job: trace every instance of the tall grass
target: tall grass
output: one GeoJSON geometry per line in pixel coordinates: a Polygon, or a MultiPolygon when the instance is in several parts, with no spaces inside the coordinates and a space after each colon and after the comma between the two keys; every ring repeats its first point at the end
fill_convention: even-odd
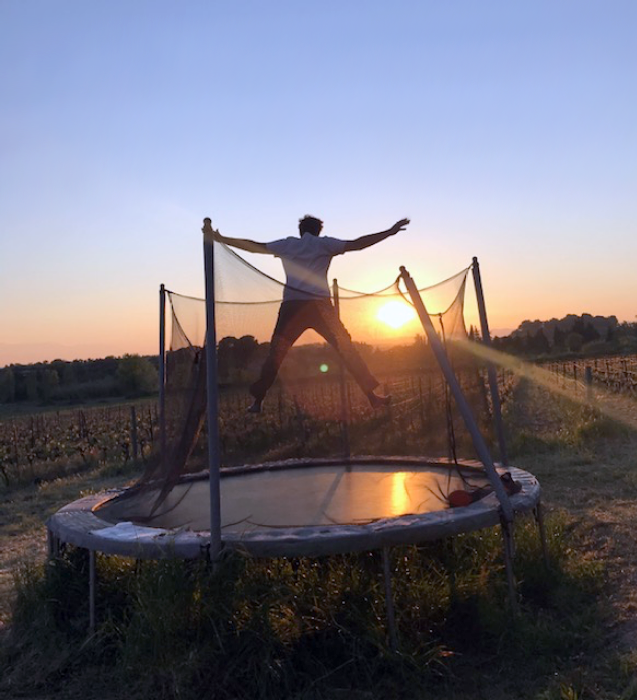
{"type": "Polygon", "coordinates": [[[569,552],[564,520],[554,516],[547,527],[551,566],[544,567],[534,522],[524,522],[517,527],[517,568],[521,609],[516,617],[508,609],[499,530],[462,535],[450,541],[393,549],[390,555],[400,649],[393,653],[388,642],[382,570],[379,552],[315,559],[254,560],[233,552],[218,565],[183,561],[137,562],[115,557],[98,557],[97,630],[88,637],[88,564],[85,552],[71,548],[60,558],[42,567],[24,567],[16,577],[17,596],[11,632],[0,649],[4,673],[0,688],[6,691],[53,692],[70,687],[85,697],[224,698],[389,697],[436,697],[466,692],[469,666],[505,688],[513,675],[520,683],[533,685],[539,676],[551,674],[568,655],[594,652],[603,615],[597,603],[602,574],[597,566],[576,560],[569,552]]]}

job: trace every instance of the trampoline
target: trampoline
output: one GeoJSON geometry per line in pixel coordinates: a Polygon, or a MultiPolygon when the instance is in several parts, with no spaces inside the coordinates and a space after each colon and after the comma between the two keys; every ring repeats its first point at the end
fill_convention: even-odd
{"type": "MultiPolygon", "coordinates": [[[[63,543],[89,550],[90,628],[95,624],[96,553],[146,559],[180,558],[217,560],[222,550],[239,550],[254,557],[312,557],[373,550],[382,550],[388,625],[392,647],[397,648],[388,551],[392,546],[416,544],[501,525],[511,606],[515,607],[512,522],[518,513],[534,512],[545,551],[540,501],[540,487],[534,476],[507,463],[495,369],[488,363],[489,402],[477,368],[472,373],[483,389],[474,391],[472,404],[467,398],[443,344],[455,328],[466,332],[461,316],[466,270],[452,278],[459,287],[450,306],[436,314],[442,330],[437,332],[416,285],[403,266],[395,286],[401,279],[411,302],[427,338],[429,353],[444,379],[444,395],[427,409],[445,421],[428,422],[431,431],[446,432],[449,460],[419,456],[388,456],[314,457],[222,468],[216,323],[224,327],[224,337],[239,343],[240,326],[227,326],[215,315],[215,309],[243,308],[244,300],[222,300],[215,297],[213,239],[204,238],[206,292],[205,325],[197,314],[186,334],[186,311],[176,311],[172,292],[173,330],[169,363],[165,347],[165,288],[160,288],[160,357],[159,441],[161,458],[133,486],[81,498],[60,509],[47,522],[50,556],[55,556],[63,543]],[[473,412],[476,401],[494,419],[501,463],[496,465],[473,412]],[[189,475],[185,464],[194,449],[205,414],[207,425],[207,471],[189,475]],[[464,426],[477,460],[461,460],[457,455],[459,418],[464,426]],[[171,427],[167,430],[167,380],[174,376],[171,427]],[[206,330],[205,340],[198,335],[203,324],[206,330]],[[451,398],[458,413],[455,426],[451,398]]],[[[491,343],[476,258],[473,267],[483,344],[491,343]]],[[[347,389],[341,379],[340,407],[342,442],[340,453],[349,455],[347,389]]],[[[231,414],[222,423],[227,427],[236,424],[259,433],[259,427],[231,414]]],[[[422,387],[418,378],[418,395],[410,404],[421,407],[420,422],[424,426],[422,387]]],[[[294,420],[302,427],[302,412],[296,407],[294,420]]],[[[280,414],[274,424],[289,427],[280,414]]],[[[259,459],[260,447],[247,459],[259,459]]],[[[253,322],[262,312],[249,316],[253,322]]],[[[248,265],[251,274],[259,272],[248,265]]]]}
{"type": "MultiPolygon", "coordinates": [[[[239,549],[255,557],[315,556],[376,549],[387,546],[419,543],[500,524],[500,504],[478,462],[451,463],[407,457],[360,457],[347,460],[321,459],[277,462],[224,469],[221,474],[221,535],[223,547],[239,549]],[[449,507],[448,494],[459,489],[482,496],[464,507],[449,507]]],[[[95,551],[144,559],[173,557],[194,558],[204,555],[210,545],[210,506],[208,473],[184,476],[153,515],[151,511],[157,493],[152,490],[125,489],[88,496],[67,505],[50,518],[47,528],[57,540],[95,551]]],[[[540,486],[532,474],[510,466],[506,470],[520,488],[510,499],[515,513],[533,511],[540,501],[540,486]]]]}

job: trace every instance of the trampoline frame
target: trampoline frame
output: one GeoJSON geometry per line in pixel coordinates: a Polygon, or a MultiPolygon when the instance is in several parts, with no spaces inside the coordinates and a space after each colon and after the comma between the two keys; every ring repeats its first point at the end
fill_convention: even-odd
{"type": "MultiPolygon", "coordinates": [[[[385,518],[362,524],[342,524],[273,528],[239,534],[235,532],[222,533],[222,547],[241,550],[254,557],[320,556],[370,550],[404,544],[416,544],[498,525],[503,520],[497,495],[493,492],[469,505],[459,508],[446,508],[432,512],[385,518]]],[[[50,541],[56,540],[93,551],[142,559],[182,558],[191,559],[210,555],[210,531],[174,530],[138,525],[122,528],[122,539],[118,538],[112,522],[101,516],[99,510],[106,502],[123,494],[128,489],[117,489],[84,497],[65,506],[47,521],[50,541]]],[[[395,467],[399,470],[422,467],[455,469],[455,464],[432,459],[405,457],[383,457],[369,456],[344,460],[324,459],[290,460],[222,469],[221,478],[270,470],[295,469],[341,465],[352,467],[372,464],[395,467]]],[[[510,466],[507,470],[522,489],[509,498],[515,513],[529,512],[536,508],[540,498],[540,485],[533,475],[510,466]]],[[[182,482],[208,479],[208,472],[183,477],[182,482]]],[[[459,467],[475,470],[481,466],[477,461],[458,462],[459,467]]],[[[60,545],[52,543],[53,550],[60,545]]]]}

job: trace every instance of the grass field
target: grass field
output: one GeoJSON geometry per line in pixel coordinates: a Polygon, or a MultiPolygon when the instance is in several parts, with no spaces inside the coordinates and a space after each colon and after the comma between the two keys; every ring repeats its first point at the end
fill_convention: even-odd
{"type": "MultiPolygon", "coordinates": [[[[632,525],[637,516],[637,434],[586,406],[572,403],[524,381],[516,384],[505,406],[513,463],[534,473],[541,480],[553,566],[544,572],[533,521],[521,521],[516,529],[516,566],[522,611],[516,620],[508,616],[498,531],[457,537],[452,548],[447,543],[392,551],[400,644],[399,653],[391,653],[386,640],[379,556],[341,557],[332,560],[264,563],[232,559],[217,574],[172,563],[139,568],[122,561],[100,560],[102,623],[95,637],[86,639],[85,561],[75,552],[43,580],[44,520],[60,506],[84,493],[121,484],[135,475],[112,461],[64,478],[3,490],[0,505],[0,697],[50,698],[199,697],[392,698],[535,698],[542,700],[637,698],[637,556],[632,525]]],[[[617,410],[633,410],[630,403],[617,410]]]]}

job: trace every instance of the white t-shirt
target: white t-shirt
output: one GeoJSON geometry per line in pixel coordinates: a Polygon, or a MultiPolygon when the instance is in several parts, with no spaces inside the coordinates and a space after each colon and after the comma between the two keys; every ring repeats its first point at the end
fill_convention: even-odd
{"type": "Polygon", "coordinates": [[[301,238],[290,237],[265,244],[268,250],[281,259],[286,275],[286,285],[283,296],[283,301],[313,299],[320,297],[329,297],[330,293],[327,278],[327,272],[333,256],[345,253],[346,241],[328,237],[316,236],[305,232],[301,238]]]}

